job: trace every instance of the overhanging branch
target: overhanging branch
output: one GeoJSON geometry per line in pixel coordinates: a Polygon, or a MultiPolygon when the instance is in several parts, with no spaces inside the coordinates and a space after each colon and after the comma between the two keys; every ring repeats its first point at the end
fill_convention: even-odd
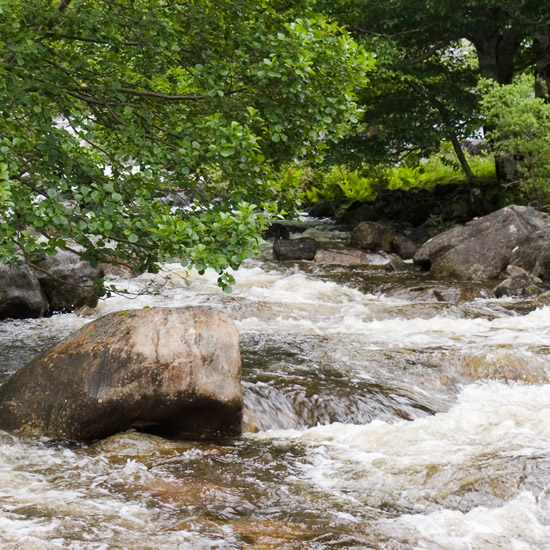
{"type": "MultiPolygon", "coordinates": [[[[201,101],[209,98],[211,96],[205,95],[186,95],[170,94],[148,90],[143,90],[126,87],[121,87],[113,89],[115,92],[125,94],[148,97],[170,101],[201,101]]],[[[93,89],[87,86],[81,86],[68,92],[73,94],[81,92],[87,96],[92,97],[93,89]]],[[[234,90],[222,90],[224,95],[231,95],[244,92],[246,88],[241,88],[234,90]]],[[[96,103],[99,100],[95,100],[96,103]]]]}

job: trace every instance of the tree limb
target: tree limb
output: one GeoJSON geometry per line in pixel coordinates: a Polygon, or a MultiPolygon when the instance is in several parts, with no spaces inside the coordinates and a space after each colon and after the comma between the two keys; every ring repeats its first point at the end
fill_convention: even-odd
{"type": "MultiPolygon", "coordinates": [[[[97,38],[72,35],[69,35],[61,33],[48,33],[43,36],[50,38],[61,38],[69,40],[79,41],[100,44],[110,45],[112,42],[106,40],[102,40],[97,38]]],[[[137,46],[141,44],[140,42],[136,41],[127,41],[125,42],[116,43],[125,46],[137,46]]]]}
{"type": "MultiPolygon", "coordinates": [[[[162,93],[150,90],[143,90],[126,87],[120,87],[113,90],[120,93],[166,100],[171,101],[196,101],[205,100],[211,96],[205,95],[182,95],[162,93]]],[[[82,92],[86,94],[93,91],[91,87],[85,86],[81,86],[68,93],[77,93],[82,92]]],[[[238,93],[244,92],[246,88],[238,88],[240,89],[223,91],[223,95],[232,95],[238,93]]]]}
{"type": "Polygon", "coordinates": [[[71,0],[60,0],[57,6],[57,11],[58,11],[62,13],[66,11],[69,6],[71,2],[71,0]]]}

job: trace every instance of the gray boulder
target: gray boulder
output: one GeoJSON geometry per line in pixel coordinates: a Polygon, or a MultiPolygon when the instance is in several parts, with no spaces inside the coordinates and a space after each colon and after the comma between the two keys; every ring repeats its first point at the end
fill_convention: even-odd
{"type": "Polygon", "coordinates": [[[400,272],[409,271],[412,266],[404,261],[400,256],[396,254],[391,253],[387,255],[388,262],[385,266],[385,271],[389,273],[394,272],[400,272]]]}
{"type": "Polygon", "coordinates": [[[391,251],[395,253],[399,256],[404,259],[412,259],[418,250],[418,245],[410,239],[403,235],[397,234],[394,238],[391,244],[391,251]]]}
{"type": "Polygon", "coordinates": [[[85,326],[59,344],[39,355],[16,373],[0,389],[0,429],[28,436],[40,436],[76,440],[96,440],[132,428],[163,437],[196,439],[240,435],[242,411],[241,372],[238,331],[234,323],[225,315],[215,309],[198,307],[194,308],[155,308],[112,313],[85,326]]]}
{"type": "Polygon", "coordinates": [[[388,253],[394,253],[404,259],[412,259],[418,249],[418,245],[404,235],[398,233],[388,224],[380,222],[366,221],[359,224],[353,231],[351,235],[351,246],[358,249],[370,251],[377,251],[381,250],[388,253]]]}
{"type": "Polygon", "coordinates": [[[414,256],[414,263],[430,270],[431,274],[437,278],[451,278],[467,280],[482,280],[499,278],[506,268],[511,263],[515,253],[527,244],[536,232],[550,227],[550,216],[528,207],[509,206],[483,217],[475,219],[464,225],[451,228],[426,242],[414,256]]]}
{"type": "Polygon", "coordinates": [[[550,226],[538,231],[533,234],[527,243],[513,251],[509,262],[514,265],[522,268],[539,278],[546,281],[550,280],[550,226]]]}
{"type": "Polygon", "coordinates": [[[534,275],[528,272],[522,268],[514,265],[509,265],[506,270],[508,277],[495,287],[494,291],[496,298],[507,297],[532,297],[537,296],[543,292],[543,288],[540,287],[542,280],[534,275]]]}
{"type": "Polygon", "coordinates": [[[44,258],[32,264],[33,270],[48,300],[50,312],[70,312],[83,306],[96,307],[99,297],[95,289],[96,281],[103,277],[103,271],[98,268],[93,268],[88,262],[80,260],[77,254],[67,251],[59,251],[55,256],[44,258]]]}
{"type": "Polygon", "coordinates": [[[40,285],[37,279],[27,266],[17,267],[0,264],[0,319],[11,318],[36,318],[45,315],[48,309],[48,303],[40,285]]]}
{"type": "Polygon", "coordinates": [[[275,258],[280,261],[294,261],[305,260],[310,261],[314,260],[316,252],[321,248],[320,243],[314,239],[309,237],[302,237],[304,238],[290,239],[279,239],[274,242],[273,251],[275,258]]]}
{"type": "Polygon", "coordinates": [[[395,231],[388,225],[378,222],[372,222],[366,221],[359,224],[353,231],[351,235],[351,246],[362,250],[375,251],[381,250],[388,252],[392,252],[392,245],[396,235],[395,231]]]}

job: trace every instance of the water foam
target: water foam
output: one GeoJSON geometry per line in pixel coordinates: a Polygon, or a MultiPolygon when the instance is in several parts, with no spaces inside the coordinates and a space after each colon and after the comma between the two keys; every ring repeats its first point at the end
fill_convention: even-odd
{"type": "MultiPolygon", "coordinates": [[[[307,455],[297,482],[345,502],[394,511],[403,518],[395,521],[400,525],[410,527],[416,517],[427,518],[423,526],[435,525],[434,529],[442,534],[452,532],[451,526],[453,519],[460,522],[481,521],[490,532],[492,518],[499,518],[498,510],[514,509],[516,499],[524,498],[526,493],[533,502],[529,521],[538,525],[543,537],[548,537],[550,520],[546,497],[539,500],[540,495],[546,495],[548,466],[550,462],[550,425],[547,420],[550,409],[550,385],[534,386],[489,382],[467,386],[461,393],[456,404],[446,412],[408,422],[402,421],[392,424],[378,420],[366,425],[333,424],[302,430],[281,430],[247,435],[251,438],[272,440],[277,445],[302,445],[307,455]],[[479,511],[484,507],[494,510],[485,520],[479,511]]],[[[497,528],[504,533],[508,526],[504,523],[497,528]]]]}

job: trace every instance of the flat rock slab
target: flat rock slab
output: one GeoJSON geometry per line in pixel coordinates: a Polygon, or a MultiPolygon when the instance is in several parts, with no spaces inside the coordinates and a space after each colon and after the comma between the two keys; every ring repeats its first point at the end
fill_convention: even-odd
{"type": "Polygon", "coordinates": [[[388,263],[389,260],[385,257],[379,254],[371,253],[360,250],[353,249],[337,250],[326,250],[322,249],[317,251],[314,257],[314,261],[321,264],[329,264],[353,266],[358,266],[381,265],[388,263]]]}
{"type": "Polygon", "coordinates": [[[164,437],[198,439],[235,436],[240,434],[242,417],[241,369],[238,331],[233,321],[218,310],[204,307],[189,308],[154,308],[112,313],[86,325],[59,344],[40,354],[10,378],[0,389],[0,429],[28,436],[40,436],[76,440],[96,440],[133,428],[164,437]]]}

